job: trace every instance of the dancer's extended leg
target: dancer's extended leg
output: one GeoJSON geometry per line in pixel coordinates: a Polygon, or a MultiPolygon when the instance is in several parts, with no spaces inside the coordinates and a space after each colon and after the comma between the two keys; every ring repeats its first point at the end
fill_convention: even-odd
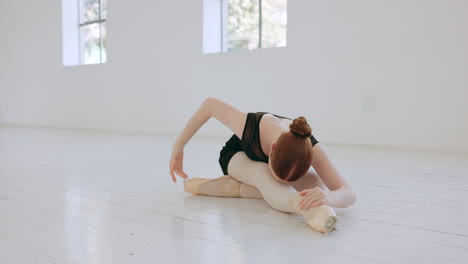
{"type": "Polygon", "coordinates": [[[328,232],[334,229],[336,222],[336,215],[332,208],[326,205],[323,205],[305,210],[300,210],[299,203],[302,198],[293,187],[288,184],[280,182],[274,178],[267,163],[253,161],[248,158],[244,152],[237,152],[231,159],[228,166],[228,173],[235,179],[239,181],[255,187],[260,191],[263,197],[270,206],[277,210],[285,212],[295,212],[304,216],[307,223],[314,229],[320,232],[328,232]]]}

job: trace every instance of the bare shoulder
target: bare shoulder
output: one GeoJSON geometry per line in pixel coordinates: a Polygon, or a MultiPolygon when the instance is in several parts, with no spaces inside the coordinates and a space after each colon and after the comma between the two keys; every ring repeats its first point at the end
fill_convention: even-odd
{"type": "Polygon", "coordinates": [[[260,128],[261,129],[265,130],[269,130],[279,126],[281,124],[279,119],[271,114],[267,114],[269,113],[265,114],[264,114],[261,119],[259,124],[260,128]]]}
{"type": "Polygon", "coordinates": [[[264,122],[266,126],[280,127],[282,131],[283,130],[289,130],[289,125],[291,124],[292,120],[284,118],[279,118],[271,114],[265,114],[262,119],[262,122],[264,122]]]}
{"type": "Polygon", "coordinates": [[[267,113],[262,116],[261,122],[270,124],[276,122],[277,122],[278,118],[272,115],[272,114],[267,113]]]}
{"type": "Polygon", "coordinates": [[[261,120],[259,125],[260,129],[260,134],[264,135],[268,138],[276,138],[282,133],[286,131],[289,131],[289,124],[286,123],[280,119],[271,114],[264,114],[261,120]]]}

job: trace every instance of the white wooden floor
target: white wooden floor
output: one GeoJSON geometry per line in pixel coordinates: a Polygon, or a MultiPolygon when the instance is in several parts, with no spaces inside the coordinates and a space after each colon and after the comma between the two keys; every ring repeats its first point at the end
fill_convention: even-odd
{"type": "MultiPolygon", "coordinates": [[[[2,127],[0,131],[0,263],[185,263],[437,263],[468,263],[468,156],[454,154],[409,152],[365,148],[325,146],[334,161],[356,191],[358,198],[354,206],[344,209],[336,209],[339,219],[336,232],[325,235],[310,230],[298,215],[275,212],[263,200],[193,196],[183,192],[182,180],[173,185],[168,174],[168,159],[174,138],[68,131],[2,127]]],[[[185,167],[191,177],[217,177],[221,175],[217,160],[223,142],[218,140],[195,139],[187,146],[185,167]]]]}

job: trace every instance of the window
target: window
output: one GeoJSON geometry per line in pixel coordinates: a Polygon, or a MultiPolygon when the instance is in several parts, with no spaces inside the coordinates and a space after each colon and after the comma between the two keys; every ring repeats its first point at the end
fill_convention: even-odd
{"type": "Polygon", "coordinates": [[[65,66],[85,64],[96,64],[105,63],[107,59],[106,44],[106,29],[107,7],[107,0],[62,0],[62,6],[63,12],[62,16],[63,24],[63,63],[65,66]]]}
{"type": "Polygon", "coordinates": [[[79,0],[80,4],[79,6],[80,20],[79,29],[80,41],[80,62],[83,64],[91,64],[102,63],[106,61],[106,24],[107,0],[79,0]]]}
{"type": "Polygon", "coordinates": [[[259,48],[286,47],[287,5],[287,0],[204,0],[204,28],[203,47],[204,53],[211,53],[224,52],[236,50],[250,50],[259,48]]]}

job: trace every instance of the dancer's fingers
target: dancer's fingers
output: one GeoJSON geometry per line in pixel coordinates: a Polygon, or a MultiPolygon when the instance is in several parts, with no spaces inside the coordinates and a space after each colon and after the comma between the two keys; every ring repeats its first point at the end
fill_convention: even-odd
{"type": "Polygon", "coordinates": [[[181,173],[180,176],[185,179],[189,177],[188,176],[181,167],[180,172],[181,173]]]}
{"type": "Polygon", "coordinates": [[[317,194],[321,192],[321,189],[318,187],[313,187],[315,188],[303,190],[299,192],[299,195],[304,196],[317,194]]]}
{"type": "Polygon", "coordinates": [[[180,177],[181,175],[180,168],[176,168],[175,170],[176,174],[180,177]]]}
{"type": "Polygon", "coordinates": [[[176,182],[176,178],[174,174],[174,169],[172,168],[170,168],[170,174],[173,182],[175,183],[176,182]]]}
{"type": "Polygon", "coordinates": [[[183,168],[178,168],[178,175],[183,178],[184,178],[184,179],[188,177],[188,175],[184,172],[183,168]]]}
{"type": "Polygon", "coordinates": [[[310,207],[316,207],[321,205],[325,205],[326,204],[325,200],[321,199],[319,200],[318,200],[310,204],[310,207]]]}
{"type": "Polygon", "coordinates": [[[324,200],[320,199],[318,200],[312,200],[308,201],[303,207],[305,208],[302,210],[308,210],[309,208],[318,206],[325,203],[322,201],[324,200]]]}
{"type": "Polygon", "coordinates": [[[322,199],[322,196],[319,194],[312,194],[305,196],[301,202],[302,203],[300,203],[303,209],[307,209],[311,207],[312,204],[322,199]]]}
{"type": "Polygon", "coordinates": [[[304,204],[307,201],[314,198],[319,196],[319,194],[309,191],[303,196],[305,197],[301,200],[300,204],[304,204]]]}
{"type": "Polygon", "coordinates": [[[312,201],[307,205],[308,207],[307,209],[311,207],[316,207],[322,205],[329,205],[325,199],[321,198],[319,199],[317,199],[312,201]]]}
{"type": "Polygon", "coordinates": [[[175,170],[178,176],[185,179],[188,178],[188,175],[184,172],[182,168],[178,167],[180,168],[176,168],[176,170],[175,170]]]}
{"type": "Polygon", "coordinates": [[[300,201],[299,206],[300,204],[300,209],[304,209],[304,206],[308,204],[309,204],[310,201],[312,201],[313,197],[307,196],[305,197],[300,201]]]}

